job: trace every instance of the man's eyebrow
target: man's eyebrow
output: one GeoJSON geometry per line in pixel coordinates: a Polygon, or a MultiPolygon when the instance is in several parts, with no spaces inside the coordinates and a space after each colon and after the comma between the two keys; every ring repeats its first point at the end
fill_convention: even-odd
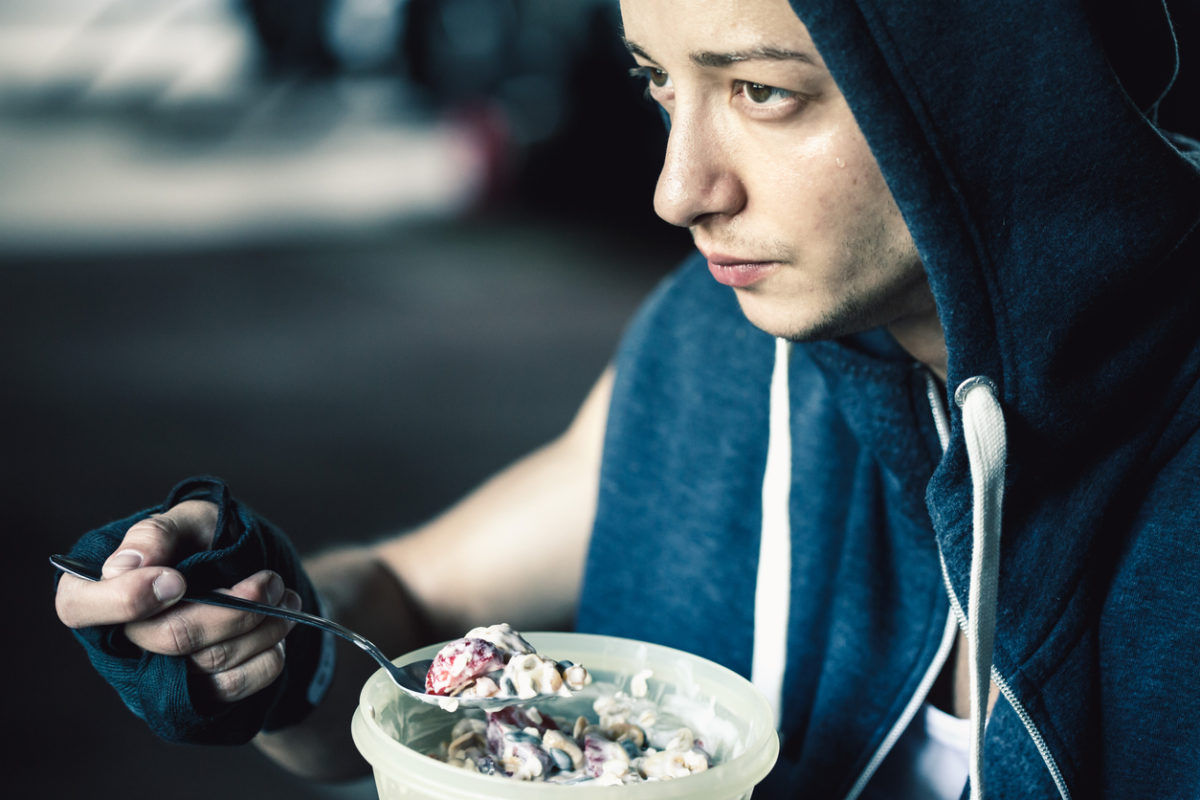
{"type": "MultiPolygon", "coordinates": [[[[801,51],[766,46],[728,52],[700,51],[691,53],[690,58],[695,64],[705,67],[727,67],[736,63],[759,60],[780,61],[795,61],[815,66],[817,62],[812,54],[801,51]]],[[[625,46],[632,54],[649,61],[656,61],[645,49],[632,40],[624,39],[625,46]]]]}
{"type": "Polygon", "coordinates": [[[759,60],[782,61],[797,61],[816,66],[817,62],[812,55],[804,52],[772,47],[758,47],[746,50],[727,52],[715,52],[707,51],[695,52],[690,55],[691,60],[699,66],[710,67],[726,67],[736,63],[759,60]]]}
{"type": "Polygon", "coordinates": [[[642,47],[630,39],[623,37],[623,41],[628,51],[634,55],[649,61],[655,61],[655,59],[648,54],[642,47]]]}

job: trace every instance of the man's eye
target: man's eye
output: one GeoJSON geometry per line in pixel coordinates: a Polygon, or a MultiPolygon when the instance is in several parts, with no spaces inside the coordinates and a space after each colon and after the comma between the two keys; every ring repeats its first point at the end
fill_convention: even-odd
{"type": "Polygon", "coordinates": [[[747,99],[753,103],[762,105],[787,100],[794,96],[793,92],[763,84],[746,82],[742,84],[742,92],[747,99]]]}
{"type": "Polygon", "coordinates": [[[655,67],[642,66],[631,69],[630,74],[636,78],[643,79],[656,88],[662,88],[667,87],[670,83],[670,78],[666,71],[655,67]]]}

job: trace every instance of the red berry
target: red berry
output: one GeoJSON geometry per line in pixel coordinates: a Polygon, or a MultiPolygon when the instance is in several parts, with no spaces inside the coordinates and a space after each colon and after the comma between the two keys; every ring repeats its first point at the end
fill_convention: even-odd
{"type": "Polygon", "coordinates": [[[537,729],[541,736],[548,730],[559,730],[558,726],[553,719],[538,712],[536,708],[528,709],[516,706],[507,706],[496,711],[488,712],[487,716],[489,724],[494,722],[508,724],[520,730],[524,730],[531,727],[537,729]]]}
{"type": "Polygon", "coordinates": [[[436,655],[427,673],[425,683],[428,694],[447,695],[473,682],[479,677],[495,670],[503,668],[509,656],[487,640],[464,638],[448,643],[436,655]]]}

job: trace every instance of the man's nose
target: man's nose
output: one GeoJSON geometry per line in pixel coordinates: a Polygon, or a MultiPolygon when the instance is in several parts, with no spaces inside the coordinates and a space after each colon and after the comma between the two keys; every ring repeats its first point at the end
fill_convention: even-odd
{"type": "Polygon", "coordinates": [[[663,167],[657,183],[654,200],[655,211],[664,221],[683,227],[690,227],[711,216],[736,214],[746,202],[744,187],[738,177],[732,157],[733,149],[703,112],[698,110],[688,115],[677,113],[673,116],[663,167]]]}

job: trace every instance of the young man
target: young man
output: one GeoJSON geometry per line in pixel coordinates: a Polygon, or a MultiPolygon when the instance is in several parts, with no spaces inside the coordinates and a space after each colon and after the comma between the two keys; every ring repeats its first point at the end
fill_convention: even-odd
{"type": "Polygon", "coordinates": [[[1152,97],[1132,95],[1111,71],[1090,18],[1068,0],[1000,13],[993,4],[755,0],[622,0],[626,41],[651,96],[670,117],[671,134],[654,204],[664,219],[691,229],[699,252],[651,297],[568,431],[418,531],[369,549],[332,552],[295,566],[282,538],[210,480],[180,485],[155,516],[131,518],[85,537],[77,552],[107,561],[103,582],[60,581],[59,616],[78,631],[96,665],[161,736],[190,741],[255,741],[291,769],[328,778],[360,768],[343,721],[370,664],[360,657],[342,657],[330,687],[315,634],[225,610],[175,604],[186,581],[273,602],[315,604],[318,591],[328,611],[396,653],[488,621],[540,629],[575,619],[578,629],[653,640],[696,652],[751,676],[779,711],[781,760],[754,796],[855,797],[1000,797],[1194,797],[1200,794],[1200,698],[1191,679],[1200,656],[1200,545],[1195,534],[1200,520],[1200,271],[1200,172],[1195,144],[1156,128],[1152,97]]]}

